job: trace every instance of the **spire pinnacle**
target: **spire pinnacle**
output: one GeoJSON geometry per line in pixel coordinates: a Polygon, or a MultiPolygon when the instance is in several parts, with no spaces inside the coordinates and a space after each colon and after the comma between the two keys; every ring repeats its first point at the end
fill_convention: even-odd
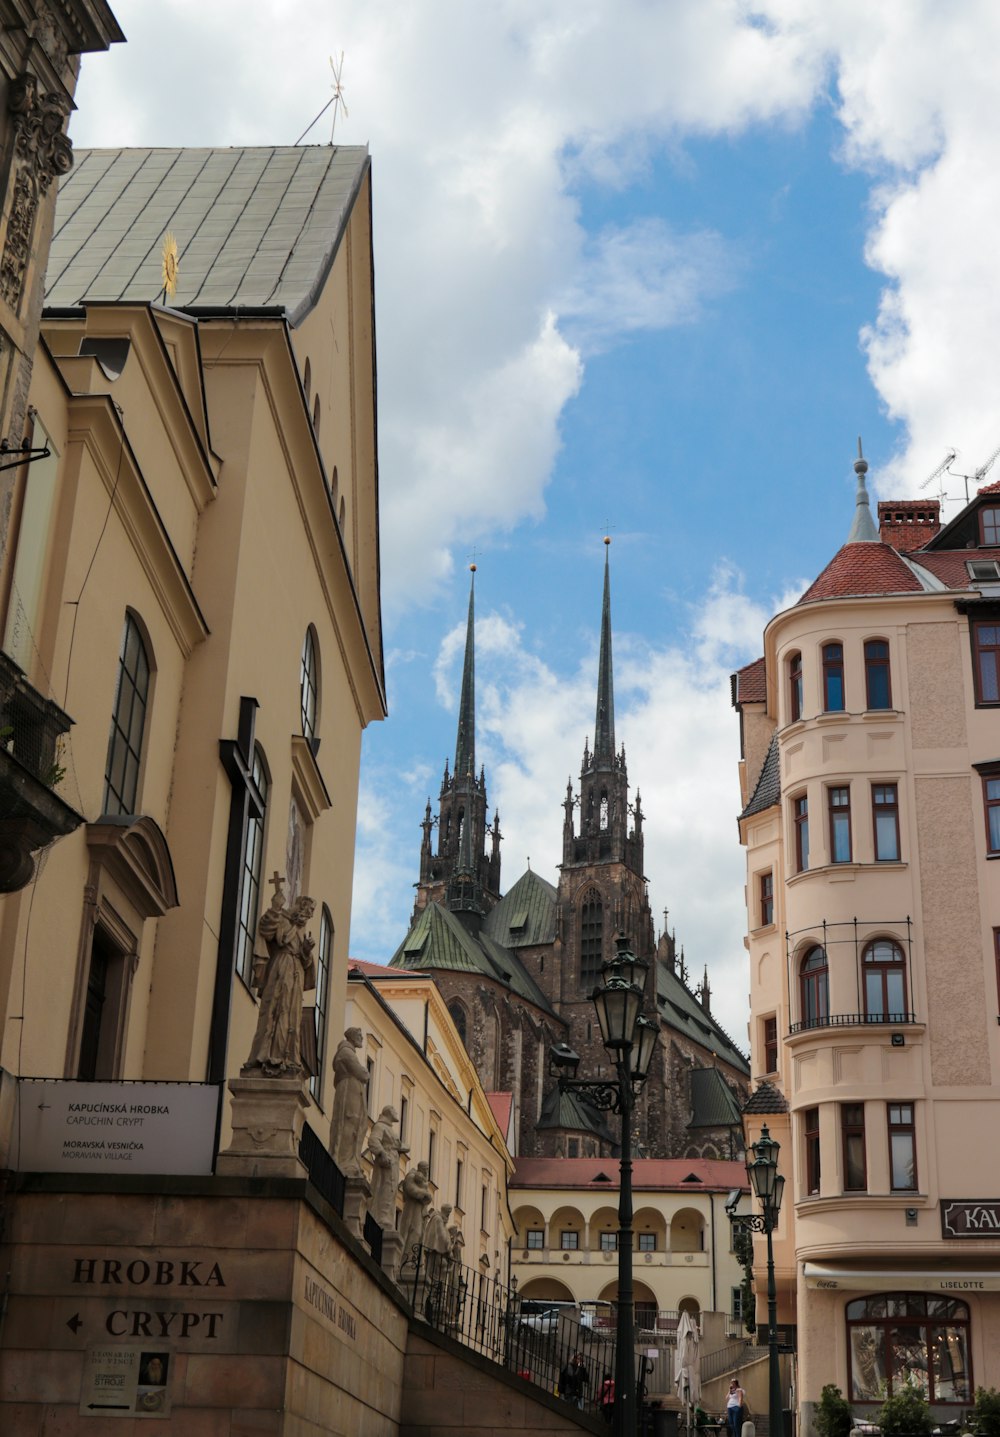
{"type": "Polygon", "coordinates": [[[612,766],[615,754],[614,708],[613,685],[609,558],[610,537],[605,536],[604,543],[606,547],[597,700],[595,722],[594,761],[612,766]]]}
{"type": "Polygon", "coordinates": [[[473,562],[470,566],[471,575],[466,642],[455,754],[454,779],[460,785],[468,776],[475,777],[475,714],[474,589],[476,566],[473,562]]]}
{"type": "Polygon", "coordinates": [[[866,487],[865,478],[869,465],[863,455],[861,438],[858,437],[858,456],[853,466],[858,479],[858,487],[856,493],[856,507],[853,521],[846,543],[865,542],[878,542],[880,537],[871,513],[869,497],[866,487]]]}

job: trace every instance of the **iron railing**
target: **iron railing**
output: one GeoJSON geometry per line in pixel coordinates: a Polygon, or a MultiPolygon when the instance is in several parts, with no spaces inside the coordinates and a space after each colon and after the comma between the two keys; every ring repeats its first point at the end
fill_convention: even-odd
{"type": "Polygon", "coordinates": [[[909,1024],[914,1024],[918,1021],[916,1015],[912,1012],[878,1014],[856,1013],[823,1015],[791,1024],[788,1031],[790,1035],[805,1031],[834,1027],[873,1026],[899,1026],[909,1024]]]}
{"type": "Polygon", "coordinates": [[[598,1413],[602,1382],[615,1371],[615,1331],[593,1322],[583,1322],[559,1309],[545,1309],[542,1299],[532,1299],[530,1311],[523,1311],[515,1277],[506,1285],[495,1275],[454,1262],[446,1255],[426,1251],[418,1244],[406,1255],[398,1279],[418,1319],[553,1395],[559,1393],[560,1377],[576,1353],[582,1354],[585,1378],[582,1400],[584,1410],[598,1413]]]}
{"type": "MultiPolygon", "coordinates": [[[[306,1122],[303,1126],[299,1144],[299,1156],[307,1170],[309,1181],[340,1217],[344,1215],[346,1191],[346,1179],[320,1138],[306,1122]]],[[[382,1259],[382,1230],[369,1213],[366,1212],[363,1229],[363,1240],[375,1261],[380,1264],[382,1259]]]]}

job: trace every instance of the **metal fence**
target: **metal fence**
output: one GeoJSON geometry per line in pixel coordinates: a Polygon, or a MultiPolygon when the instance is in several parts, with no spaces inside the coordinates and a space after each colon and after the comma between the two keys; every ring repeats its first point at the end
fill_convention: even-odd
{"type": "MultiPolygon", "coordinates": [[[[343,1217],[346,1192],[346,1180],[322,1141],[306,1122],[303,1126],[299,1144],[299,1157],[307,1169],[309,1181],[339,1216],[343,1217]]],[[[366,1212],[362,1234],[364,1242],[376,1262],[382,1263],[382,1230],[370,1215],[366,1212]]]]}

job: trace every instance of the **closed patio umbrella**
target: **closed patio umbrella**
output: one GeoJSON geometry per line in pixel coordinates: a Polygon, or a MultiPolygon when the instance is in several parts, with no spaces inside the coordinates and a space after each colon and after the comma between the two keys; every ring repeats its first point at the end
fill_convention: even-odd
{"type": "Polygon", "coordinates": [[[676,1374],[675,1383],[678,1399],[685,1404],[687,1415],[687,1424],[690,1429],[692,1410],[701,1397],[700,1362],[699,1356],[700,1332],[697,1324],[688,1311],[684,1311],[679,1320],[676,1337],[676,1374]]]}

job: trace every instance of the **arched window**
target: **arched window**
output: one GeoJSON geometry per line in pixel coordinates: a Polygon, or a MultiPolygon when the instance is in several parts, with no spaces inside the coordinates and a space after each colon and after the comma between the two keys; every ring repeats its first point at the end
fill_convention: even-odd
{"type": "Polygon", "coordinates": [[[829,643],[823,646],[822,655],[824,711],[828,712],[843,711],[845,707],[843,648],[841,643],[829,643]]]}
{"type": "Polygon", "coordinates": [[[870,1295],[847,1303],[846,1311],[851,1401],[879,1403],[913,1383],[931,1404],[969,1403],[973,1390],[969,1336],[969,1310],[967,1304],[944,1293],[927,1294],[905,1292],[870,1295]]]}
{"type": "Polygon", "coordinates": [[[600,827],[601,831],[606,831],[609,826],[609,801],[606,793],[602,793],[600,803],[600,827]]]}
{"type": "Polygon", "coordinates": [[[313,406],[313,424],[315,435],[318,437],[320,429],[321,407],[320,396],[316,394],[313,406]]]}
{"type": "Polygon", "coordinates": [[[447,1006],[448,1010],[459,1036],[464,1044],[467,1045],[467,1016],[464,1006],[456,1000],[452,1000],[447,1006]]]}
{"type": "Polygon", "coordinates": [[[580,911],[580,970],[581,986],[587,988],[597,983],[603,958],[603,906],[599,892],[595,889],[589,889],[585,896],[580,911]]]}
{"type": "Polygon", "coordinates": [[[817,945],[808,950],[800,966],[801,1027],[806,1028],[825,1026],[829,1019],[828,974],[827,954],[821,946],[817,945]]]}
{"type": "Polygon", "coordinates": [[[314,628],[311,624],[306,631],[301,655],[300,676],[300,711],[303,737],[310,740],[316,739],[319,690],[319,670],[317,645],[314,628]]]}
{"type": "Polygon", "coordinates": [[[873,639],[865,642],[864,647],[865,676],[866,680],[866,706],[868,710],[888,710],[892,708],[889,651],[889,645],[885,640],[873,639]]]}
{"type": "Polygon", "coordinates": [[[151,666],[146,647],[136,620],[128,613],[121,643],[117,685],[107,756],[103,805],[103,814],[110,815],[135,813],[148,697],[151,666]]]}
{"type": "Polygon", "coordinates": [[[314,1015],[316,1042],[316,1073],[310,1078],[309,1089],[316,1102],[321,1104],[325,1063],[329,982],[334,936],[334,926],[328,909],[324,903],[321,911],[319,940],[316,956],[316,978],[314,1015]]]}
{"type": "Polygon", "coordinates": [[[789,721],[794,722],[801,718],[803,710],[803,684],[801,652],[793,652],[787,660],[787,667],[789,691],[789,721]]]}
{"type": "Polygon", "coordinates": [[[269,775],[262,751],[258,744],[254,750],[252,777],[260,802],[260,812],[251,804],[247,819],[243,851],[236,950],[236,971],[249,988],[253,984],[253,958],[259,907],[259,893],[264,839],[265,817],[269,785],[269,775]]]}
{"type": "Polygon", "coordinates": [[[882,938],[869,943],[864,949],[863,958],[865,1014],[869,1022],[882,1022],[903,1021],[907,1016],[907,993],[905,959],[901,947],[893,940],[882,938]]]}
{"type": "Polygon", "coordinates": [[[305,363],[303,379],[303,385],[307,403],[309,399],[311,391],[311,366],[309,358],[307,357],[305,363]]]}

